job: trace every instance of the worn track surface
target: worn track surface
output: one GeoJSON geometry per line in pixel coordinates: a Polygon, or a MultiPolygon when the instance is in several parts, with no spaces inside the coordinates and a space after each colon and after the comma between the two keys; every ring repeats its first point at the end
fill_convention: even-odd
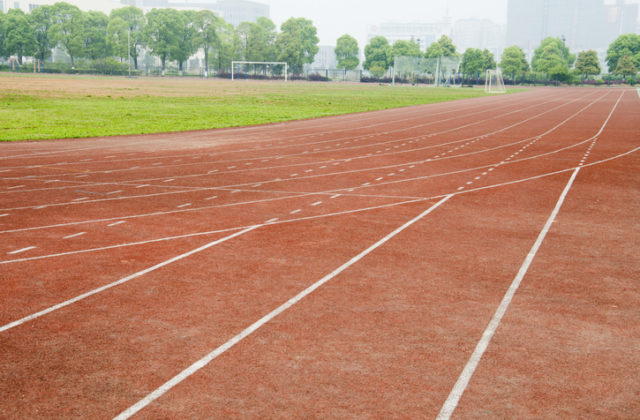
{"type": "Polygon", "coordinates": [[[0,154],[0,418],[137,418],[449,418],[637,418],[640,411],[640,253],[640,152],[640,100],[635,90],[575,89],[537,89],[526,93],[256,127],[146,136],[1,144],[0,154]]]}

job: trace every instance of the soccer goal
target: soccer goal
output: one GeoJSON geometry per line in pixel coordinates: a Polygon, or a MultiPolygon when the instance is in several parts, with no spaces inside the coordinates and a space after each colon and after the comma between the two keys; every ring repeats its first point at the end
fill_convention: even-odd
{"type": "Polygon", "coordinates": [[[231,79],[234,80],[240,75],[258,75],[266,77],[278,76],[282,74],[284,68],[284,81],[288,82],[288,64],[285,62],[265,62],[243,61],[232,61],[231,74],[231,79]]]}
{"type": "Polygon", "coordinates": [[[502,74],[500,70],[487,70],[486,76],[485,89],[485,93],[505,93],[506,91],[502,74]]]}

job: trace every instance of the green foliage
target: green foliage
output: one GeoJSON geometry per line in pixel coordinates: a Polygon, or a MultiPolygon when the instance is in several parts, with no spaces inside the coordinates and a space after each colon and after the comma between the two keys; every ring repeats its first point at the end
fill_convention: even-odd
{"type": "Polygon", "coordinates": [[[601,73],[601,69],[599,60],[597,54],[597,52],[593,50],[583,51],[578,54],[575,66],[576,71],[584,78],[593,75],[597,75],[601,73]]]}
{"type": "Polygon", "coordinates": [[[425,58],[451,57],[457,55],[456,48],[451,39],[444,34],[439,40],[430,44],[425,53],[425,58]]]}
{"type": "Polygon", "coordinates": [[[114,55],[123,59],[128,58],[129,51],[128,38],[128,25],[121,17],[113,17],[108,21],[106,41],[108,47],[114,55]]]}
{"type": "Polygon", "coordinates": [[[17,55],[20,65],[22,62],[22,56],[27,55],[32,55],[36,50],[36,41],[27,16],[19,9],[10,9],[4,19],[6,28],[4,34],[4,38],[5,52],[9,55],[17,55]]]}
{"type": "Polygon", "coordinates": [[[84,46],[84,18],[83,14],[78,7],[64,2],[60,2],[53,5],[52,16],[51,38],[54,44],[61,45],[70,57],[72,68],[76,57],[81,57],[84,46]]]}
{"type": "Polygon", "coordinates": [[[338,39],[336,44],[335,53],[338,63],[338,68],[346,70],[355,70],[359,64],[360,61],[358,57],[359,51],[357,40],[353,37],[347,34],[345,34],[338,39]]]}
{"type": "Polygon", "coordinates": [[[36,46],[34,53],[35,57],[43,61],[50,57],[53,46],[51,29],[53,25],[53,10],[52,6],[42,5],[32,11],[29,16],[29,20],[31,28],[34,34],[36,46]]]}
{"type": "Polygon", "coordinates": [[[461,66],[462,73],[470,77],[473,77],[489,69],[494,69],[496,65],[493,55],[490,51],[471,48],[468,48],[463,55],[461,66]]]}
{"type": "Polygon", "coordinates": [[[387,70],[392,63],[391,48],[387,39],[381,36],[373,37],[365,49],[365,61],[363,65],[364,69],[371,71],[376,77],[381,77],[387,70]]]}
{"type": "Polygon", "coordinates": [[[613,73],[618,75],[622,75],[623,77],[632,76],[636,75],[638,72],[638,68],[632,59],[628,54],[618,60],[617,65],[613,73]]]}
{"type": "Polygon", "coordinates": [[[91,59],[105,58],[111,54],[107,44],[106,37],[107,27],[109,19],[107,15],[101,12],[93,11],[84,14],[83,25],[83,48],[82,56],[91,59]]]}
{"type": "Polygon", "coordinates": [[[510,46],[505,49],[501,57],[500,68],[501,66],[503,73],[509,75],[514,79],[519,76],[522,76],[529,71],[529,66],[524,52],[519,46],[510,46]]]}
{"type": "Polygon", "coordinates": [[[198,47],[197,36],[197,29],[194,23],[197,13],[197,12],[189,10],[181,10],[177,12],[180,22],[177,28],[177,35],[176,42],[171,45],[169,54],[171,59],[178,62],[179,72],[182,73],[184,64],[188,58],[196,52],[198,47]]]}
{"type": "MultiPolygon", "coordinates": [[[[126,54],[130,53],[134,63],[134,68],[138,70],[138,58],[140,55],[142,49],[145,45],[144,34],[144,28],[146,24],[146,19],[142,10],[134,6],[129,6],[112,10],[110,17],[110,21],[116,19],[122,19],[125,23],[131,48],[119,49],[121,54],[124,50],[124,55],[117,54],[121,57],[126,57],[126,54]]],[[[124,40],[124,44],[126,48],[127,32],[119,34],[119,38],[124,40]]]]}
{"type": "Polygon", "coordinates": [[[395,58],[396,57],[406,56],[411,57],[420,57],[422,54],[419,46],[414,40],[408,41],[402,40],[398,40],[392,45],[391,52],[391,57],[395,58]]]}
{"type": "Polygon", "coordinates": [[[278,61],[287,62],[294,74],[301,74],[304,64],[311,64],[314,60],[315,56],[319,50],[318,44],[317,29],[313,25],[312,21],[304,18],[291,18],[281,25],[281,31],[276,40],[276,49],[278,52],[278,61]]]}
{"type": "Polygon", "coordinates": [[[571,67],[575,60],[575,55],[571,54],[568,48],[562,39],[549,37],[543,40],[541,44],[534,52],[534,56],[532,60],[532,67],[534,71],[546,73],[554,80],[551,74],[558,76],[568,74],[570,65],[571,67]]]}
{"type": "Polygon", "coordinates": [[[6,22],[5,24],[6,17],[3,11],[0,8],[0,57],[5,55],[5,40],[6,22]]]}
{"type": "Polygon", "coordinates": [[[634,63],[636,67],[640,67],[640,34],[623,34],[616,39],[609,47],[607,51],[606,61],[610,72],[612,72],[616,70],[618,66],[618,61],[622,59],[625,56],[629,56],[634,63]]]}
{"type": "Polygon", "coordinates": [[[147,13],[147,24],[144,31],[146,42],[152,54],[158,56],[161,60],[163,74],[166,69],[166,62],[175,51],[176,46],[180,42],[181,32],[183,21],[179,12],[174,9],[154,9],[147,13]]]}
{"type": "Polygon", "coordinates": [[[208,10],[201,10],[196,15],[194,24],[197,32],[196,41],[196,45],[204,50],[206,76],[208,77],[209,73],[210,51],[217,46],[219,42],[218,31],[224,22],[217,17],[214,13],[208,10]]]}

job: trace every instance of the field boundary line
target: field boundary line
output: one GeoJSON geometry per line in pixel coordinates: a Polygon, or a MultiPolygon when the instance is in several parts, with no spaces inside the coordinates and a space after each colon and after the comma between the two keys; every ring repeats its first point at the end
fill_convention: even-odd
{"type": "Polygon", "coordinates": [[[181,372],[113,419],[118,420],[127,419],[134,415],[170,390],[181,382],[207,365],[216,358],[237,344],[277,316],[296,304],[317,289],[341,273],[412,225],[421,220],[455,195],[451,194],[445,197],[419,215],[396,229],[351,259],[280,306],[254,323],[219,347],[181,372]]]}
{"type": "MultiPolygon", "coordinates": [[[[575,180],[581,169],[579,166],[573,172],[550,215],[529,252],[486,328],[483,333],[472,354],[467,362],[437,416],[437,420],[449,420],[457,407],[460,399],[465,391],[471,378],[490,343],[522,281],[553,224],[575,180]]],[[[604,130],[618,106],[624,95],[624,91],[620,96],[598,132],[593,138],[597,138],[604,130]]]]}
{"type": "Polygon", "coordinates": [[[92,296],[125,283],[190,256],[227,241],[233,239],[258,228],[265,225],[254,225],[226,237],[216,240],[198,248],[177,256],[114,282],[95,289],[53,306],[33,314],[0,327],[0,333],[38,318],[92,296]]]}

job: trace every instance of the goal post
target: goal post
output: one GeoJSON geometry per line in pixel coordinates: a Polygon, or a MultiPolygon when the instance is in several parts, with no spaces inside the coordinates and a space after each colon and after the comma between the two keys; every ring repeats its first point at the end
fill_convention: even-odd
{"type": "Polygon", "coordinates": [[[506,89],[504,83],[502,75],[501,70],[487,70],[486,74],[485,89],[485,93],[506,93],[506,89]]]}
{"type": "Polygon", "coordinates": [[[288,64],[285,62],[269,62],[247,61],[232,61],[231,72],[231,80],[235,80],[236,75],[235,70],[237,65],[263,65],[267,68],[270,66],[284,66],[284,81],[287,82],[288,80],[288,64]]]}

